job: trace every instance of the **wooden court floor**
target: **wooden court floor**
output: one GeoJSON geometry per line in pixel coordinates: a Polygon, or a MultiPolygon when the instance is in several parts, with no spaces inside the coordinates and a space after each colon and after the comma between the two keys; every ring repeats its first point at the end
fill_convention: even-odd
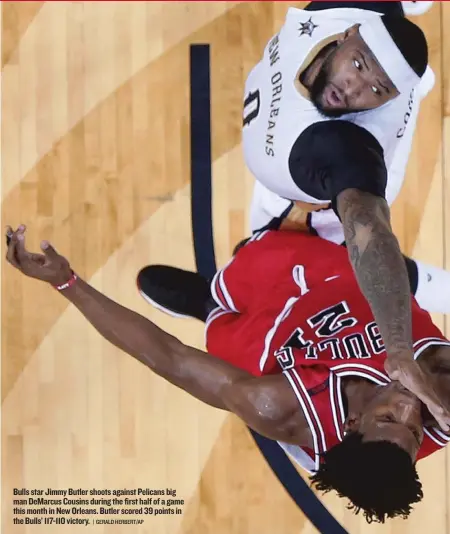
{"type": "MultiPolygon", "coordinates": [[[[203,332],[200,323],[171,319],[150,308],[135,291],[135,274],[147,263],[165,263],[195,268],[190,221],[189,156],[189,44],[211,44],[214,238],[218,265],[226,262],[234,245],[247,234],[252,178],[243,163],[240,134],[242,89],[247,72],[259,58],[266,42],[280,27],[289,4],[280,2],[76,2],[2,2],[2,226],[27,223],[29,244],[34,248],[45,237],[70,259],[77,272],[110,297],[148,317],[187,343],[203,348],[203,332]]],[[[90,525],[87,531],[97,534],[306,534],[317,532],[287,495],[259,453],[245,427],[234,417],[205,406],[168,384],[106,343],[63,298],[41,284],[21,277],[2,261],[2,534],[84,532],[82,525],[13,525],[13,488],[77,488],[92,489],[172,488],[183,501],[182,514],[145,517],[144,525],[90,525]]],[[[431,11],[417,19],[428,38],[437,85],[423,103],[406,182],[394,209],[394,223],[404,251],[419,259],[450,268],[450,3],[435,3],[431,11]]],[[[329,495],[323,501],[350,534],[450,534],[450,450],[440,452],[419,464],[426,497],[409,520],[371,526],[345,509],[345,503],[329,495]]],[[[434,320],[450,334],[450,323],[437,314],[434,320]]]]}

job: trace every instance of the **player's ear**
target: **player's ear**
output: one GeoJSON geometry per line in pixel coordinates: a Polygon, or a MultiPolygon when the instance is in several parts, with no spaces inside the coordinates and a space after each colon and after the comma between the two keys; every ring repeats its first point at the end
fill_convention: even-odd
{"type": "Polygon", "coordinates": [[[338,38],[338,42],[343,42],[350,38],[358,33],[360,24],[355,24],[349,28],[338,38]]]}
{"type": "Polygon", "coordinates": [[[345,435],[346,434],[352,433],[358,431],[360,423],[360,416],[356,414],[349,414],[346,419],[343,427],[345,435]]]}

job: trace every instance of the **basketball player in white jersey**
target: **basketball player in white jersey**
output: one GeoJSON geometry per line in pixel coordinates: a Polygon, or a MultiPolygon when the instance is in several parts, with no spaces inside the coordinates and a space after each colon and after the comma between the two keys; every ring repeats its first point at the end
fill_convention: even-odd
{"type": "MultiPolygon", "coordinates": [[[[388,203],[393,201],[404,177],[389,171],[403,137],[411,136],[418,109],[420,84],[428,66],[428,50],[425,37],[420,29],[404,17],[399,2],[370,3],[369,9],[363,9],[365,2],[345,2],[338,8],[330,8],[329,2],[320,2],[310,6],[311,11],[289,8],[284,26],[267,44],[262,59],[250,72],[245,86],[243,140],[245,160],[259,184],[288,204],[293,201],[309,214],[305,219],[318,234],[338,243],[345,241],[360,286],[371,307],[385,342],[390,361],[408,361],[412,359],[410,291],[408,272],[396,238],[391,229],[388,203]],[[382,16],[371,7],[389,12],[382,16]]],[[[193,301],[180,295],[184,290],[191,295],[196,286],[181,277],[175,280],[173,269],[162,277],[148,269],[139,274],[140,290],[150,301],[174,313],[183,314],[180,304],[193,301]],[[166,294],[162,300],[159,296],[163,290],[166,294]]]]}
{"type": "MultiPolygon", "coordinates": [[[[251,231],[267,228],[308,228],[325,238],[337,243],[343,243],[354,228],[344,228],[342,214],[337,211],[337,199],[344,200],[347,194],[353,199],[356,188],[361,198],[368,192],[372,201],[385,199],[389,206],[393,203],[403,183],[421,99],[433,85],[432,70],[426,68],[427,49],[424,37],[420,30],[402,17],[400,2],[318,2],[308,5],[306,11],[290,9],[282,30],[267,45],[263,59],[251,72],[246,83],[243,136],[245,161],[257,179],[251,209],[251,231]],[[401,74],[401,68],[393,65],[405,66],[403,82],[410,76],[416,82],[405,83],[402,91],[389,94],[381,73],[393,69],[390,80],[401,74]],[[305,42],[305,33],[309,39],[302,58],[297,54],[283,54],[283,50],[305,42]],[[357,36],[350,37],[357,29],[353,25],[337,38],[339,26],[349,24],[347,17],[361,20],[357,36]],[[288,81],[293,72],[295,83],[273,84],[281,74],[288,81]],[[352,6],[367,9],[366,14],[376,18],[363,21],[360,9],[353,13],[352,6]],[[262,98],[258,84],[265,87],[266,99],[262,98]],[[381,24],[382,19],[387,30],[369,26],[381,24]],[[375,12],[376,8],[387,15],[381,19],[375,12]],[[328,51],[325,43],[331,38],[328,51]],[[371,109],[361,113],[358,108],[371,109]],[[371,62],[366,56],[377,59],[371,62]],[[310,19],[313,24],[305,25],[310,19]]],[[[412,290],[422,307],[430,311],[446,313],[450,311],[450,273],[406,259],[412,290]]],[[[342,203],[341,212],[344,208],[358,210],[358,203],[342,203]]],[[[397,80],[396,87],[402,87],[402,81],[397,80]]]]}
{"type": "Polygon", "coordinates": [[[268,231],[256,234],[227,267],[218,272],[212,283],[216,304],[205,325],[207,353],[187,346],[143,317],[111,300],[77,276],[66,259],[43,241],[41,254],[30,253],[25,246],[25,227],[21,226],[14,232],[9,227],[7,260],[23,274],[46,282],[52,291],[57,290],[75,306],[104,338],[142,363],[155,373],[205,403],[236,414],[247,425],[264,436],[277,441],[306,470],[314,474],[312,480],[320,491],[334,491],[350,500],[356,513],[361,509],[369,522],[409,516],[413,504],[422,500],[423,493],[415,462],[446,446],[450,440],[450,413],[434,416],[435,402],[428,397],[429,392],[444,406],[450,402],[450,343],[433,323],[429,315],[412,302],[413,318],[414,364],[427,377],[412,394],[396,382],[390,382],[385,373],[386,351],[369,306],[360,291],[344,248],[315,236],[284,231],[268,231]]]}
{"type": "Polygon", "coordinates": [[[427,69],[428,51],[425,37],[419,28],[404,18],[400,2],[312,2],[303,10],[289,8],[284,26],[267,44],[262,60],[250,71],[245,88],[243,130],[244,156],[257,181],[251,220],[252,231],[257,231],[293,208],[291,201],[297,201],[303,212],[311,214],[307,223],[323,237],[341,244],[345,238],[339,215],[328,209],[342,187],[343,175],[352,186],[371,193],[379,193],[377,187],[381,187],[389,205],[393,202],[402,184],[421,98],[433,87],[434,77],[431,68],[427,69]],[[358,167],[361,163],[378,167],[367,179],[358,167]],[[264,192],[270,193],[268,198],[260,198],[264,192]],[[345,119],[330,123],[335,118],[345,119]]]}
{"type": "MultiPolygon", "coordinates": [[[[382,193],[388,205],[394,203],[403,183],[421,99],[433,88],[434,76],[429,66],[410,94],[406,90],[395,96],[371,83],[380,74],[370,61],[363,62],[365,55],[373,57],[373,51],[381,46],[377,62],[394,62],[395,54],[401,51],[420,74],[425,67],[426,44],[420,30],[404,19],[400,2],[313,2],[304,10],[289,10],[284,28],[267,44],[264,58],[250,73],[246,85],[243,134],[245,159],[256,178],[251,210],[251,228],[253,232],[266,228],[308,229],[333,242],[344,243],[346,235],[338,213],[330,207],[329,197],[334,193],[326,190],[331,184],[339,189],[352,185],[360,190],[376,194],[376,184],[382,185],[382,193]],[[342,45],[336,37],[337,28],[352,11],[351,7],[359,8],[354,16],[361,17],[361,7],[377,18],[376,9],[387,15],[383,19],[391,34],[379,44],[377,31],[371,33],[363,24],[359,27],[360,41],[347,55],[349,36],[341,35],[342,45]],[[304,43],[305,33],[310,37],[304,56],[307,60],[297,62],[298,54],[289,56],[282,64],[281,44],[293,47],[296,41],[304,43]],[[273,84],[280,76],[289,79],[289,68],[295,75],[295,87],[288,83],[286,92],[281,82],[273,84]],[[345,85],[345,97],[341,104],[335,94],[339,85],[345,85]],[[328,57],[325,36],[330,27],[334,28],[328,57]],[[395,43],[387,60],[384,55],[391,35],[395,43]],[[322,35],[314,25],[302,22],[306,17],[318,24],[321,19],[322,35]],[[310,78],[320,63],[320,54],[326,58],[316,77],[310,78]],[[376,105],[372,111],[354,113],[357,107],[368,108],[376,105]],[[258,83],[272,98],[262,99],[258,83]],[[331,122],[325,120],[339,115],[343,120],[331,122]],[[300,36],[294,32],[297,26],[301,27],[300,36]],[[335,102],[328,102],[328,91],[335,102]],[[278,64],[277,74],[271,73],[278,64]],[[382,101],[377,103],[373,93],[382,101]]],[[[430,312],[450,313],[450,273],[405,257],[412,290],[421,306],[430,312]]],[[[433,2],[403,2],[410,13],[423,13],[433,2]]],[[[347,35],[357,30],[353,25],[347,35]]],[[[403,64],[401,55],[397,63],[403,64]]]]}

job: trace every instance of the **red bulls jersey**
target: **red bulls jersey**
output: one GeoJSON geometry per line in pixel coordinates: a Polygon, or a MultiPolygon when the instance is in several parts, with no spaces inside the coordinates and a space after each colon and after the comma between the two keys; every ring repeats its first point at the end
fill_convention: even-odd
{"type": "MultiPolygon", "coordinates": [[[[381,386],[387,385],[390,381],[384,370],[386,354],[380,333],[369,306],[358,286],[345,248],[309,235],[291,232],[267,232],[257,233],[214,278],[210,288],[219,307],[211,313],[206,324],[206,343],[209,352],[255,375],[283,373],[293,389],[310,428],[314,445],[314,450],[280,443],[300,465],[310,472],[318,469],[320,454],[342,441],[345,416],[341,385],[342,377],[359,376],[381,386]]],[[[412,298],[415,359],[432,345],[450,345],[425,311],[412,298]]],[[[424,428],[425,437],[417,458],[420,459],[445,446],[450,439],[440,428],[424,428]]]]}

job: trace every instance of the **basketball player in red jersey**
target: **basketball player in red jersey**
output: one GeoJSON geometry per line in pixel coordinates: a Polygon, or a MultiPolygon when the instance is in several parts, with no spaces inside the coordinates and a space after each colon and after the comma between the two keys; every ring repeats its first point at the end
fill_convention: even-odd
{"type": "MultiPolygon", "coordinates": [[[[411,384],[417,395],[389,379],[384,370],[386,351],[369,305],[361,292],[344,248],[311,235],[279,231],[257,233],[214,278],[210,287],[216,304],[206,319],[206,338],[209,354],[185,345],[143,317],[110,300],[74,274],[69,263],[46,242],[41,243],[43,254],[29,253],[25,247],[25,227],[21,226],[15,231],[7,230],[9,241],[7,260],[25,275],[47,282],[73,303],[103,337],[141,362],[162,377],[209,405],[234,413],[257,432],[279,442],[300,465],[312,474],[311,482],[324,492],[332,490],[349,499],[357,513],[362,510],[368,522],[408,516],[414,503],[419,502],[423,495],[416,469],[416,461],[445,446],[450,440],[448,412],[438,417],[440,426],[417,396],[426,400],[432,391],[444,406],[450,404],[450,343],[434,325],[429,315],[412,299],[414,359],[424,381],[411,384]]],[[[209,304],[205,297],[205,311],[209,304]]]]}
{"type": "MultiPolygon", "coordinates": [[[[387,367],[391,380],[412,375],[412,353],[410,292],[414,293],[420,306],[431,311],[450,312],[450,273],[403,257],[390,223],[390,207],[402,185],[420,102],[431,87],[427,80],[428,64],[428,47],[425,36],[418,26],[405,19],[400,2],[319,2],[311,3],[304,9],[289,8],[282,28],[267,44],[260,60],[251,70],[245,84],[243,127],[243,148],[245,161],[256,180],[250,216],[252,232],[288,224],[304,231],[309,229],[336,243],[345,243],[361,289],[369,303],[381,331],[388,355],[387,367]]],[[[165,274],[150,267],[139,274],[138,281],[142,295],[154,304],[176,314],[190,313],[193,301],[189,294],[196,293],[198,285],[209,287],[206,279],[193,287],[189,273],[167,266],[165,274]]]]}

